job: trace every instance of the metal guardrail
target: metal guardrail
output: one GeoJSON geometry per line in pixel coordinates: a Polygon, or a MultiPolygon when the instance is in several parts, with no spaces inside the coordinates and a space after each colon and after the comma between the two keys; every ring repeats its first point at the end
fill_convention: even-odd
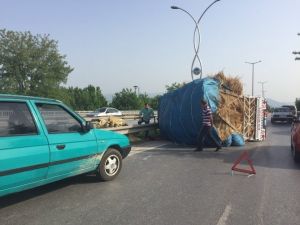
{"type": "Polygon", "coordinates": [[[127,126],[115,127],[105,128],[101,128],[101,129],[113,131],[123,134],[128,134],[137,133],[139,132],[153,130],[158,129],[158,124],[156,123],[151,124],[137,125],[127,126]]]}
{"type": "MultiPolygon", "coordinates": [[[[129,116],[138,116],[140,111],[138,110],[124,110],[126,111],[121,111],[124,117],[129,116]]],[[[89,113],[94,112],[92,111],[76,111],[78,114],[84,117],[89,113]]],[[[155,109],[154,114],[155,115],[157,115],[157,111],[155,109]]]]}

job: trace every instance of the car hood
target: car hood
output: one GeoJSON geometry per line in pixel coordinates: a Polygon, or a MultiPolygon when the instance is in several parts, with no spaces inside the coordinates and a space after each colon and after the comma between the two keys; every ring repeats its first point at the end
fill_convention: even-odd
{"type": "Polygon", "coordinates": [[[101,129],[94,128],[94,132],[97,139],[98,140],[104,140],[119,139],[119,140],[121,139],[129,143],[129,141],[126,135],[121,134],[113,131],[101,129]]]}

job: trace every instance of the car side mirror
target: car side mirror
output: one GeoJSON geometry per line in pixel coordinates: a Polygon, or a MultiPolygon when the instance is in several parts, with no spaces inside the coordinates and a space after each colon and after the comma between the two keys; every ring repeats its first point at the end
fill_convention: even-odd
{"type": "Polygon", "coordinates": [[[94,124],[89,121],[86,121],[84,125],[84,123],[81,123],[81,125],[83,132],[87,133],[88,132],[92,129],[94,128],[93,125],[94,124]]]}

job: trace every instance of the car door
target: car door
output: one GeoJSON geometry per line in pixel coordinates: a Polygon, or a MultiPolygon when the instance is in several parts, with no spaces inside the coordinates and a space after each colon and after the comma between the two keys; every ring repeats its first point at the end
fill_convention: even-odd
{"type": "Polygon", "coordinates": [[[14,101],[0,100],[0,195],[13,192],[9,190],[15,189],[15,191],[20,190],[27,185],[36,183],[46,178],[49,161],[49,151],[48,142],[36,115],[37,114],[32,113],[32,107],[28,101],[14,101]]]}
{"type": "Polygon", "coordinates": [[[44,122],[45,127],[50,148],[50,162],[48,174],[48,178],[53,178],[63,176],[69,176],[73,174],[78,174],[95,168],[95,159],[97,152],[97,144],[95,135],[93,130],[86,132],[83,131],[80,118],[78,117],[63,105],[40,102],[36,102],[35,104],[44,122]]]}

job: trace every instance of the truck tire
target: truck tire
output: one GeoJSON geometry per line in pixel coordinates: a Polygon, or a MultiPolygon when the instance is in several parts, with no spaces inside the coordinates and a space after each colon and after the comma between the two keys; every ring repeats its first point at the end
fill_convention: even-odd
{"type": "Polygon", "coordinates": [[[122,156],[119,151],[113,148],[109,148],[104,154],[99,165],[97,169],[97,176],[100,180],[104,181],[108,181],[112,180],[117,177],[121,170],[122,166],[122,156]]]}

